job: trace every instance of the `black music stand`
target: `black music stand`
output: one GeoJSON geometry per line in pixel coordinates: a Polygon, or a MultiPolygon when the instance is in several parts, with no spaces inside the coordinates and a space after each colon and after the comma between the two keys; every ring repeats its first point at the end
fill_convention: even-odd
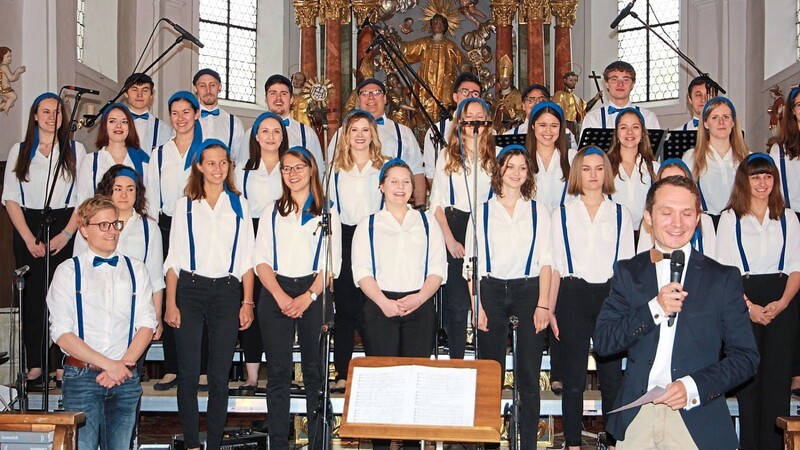
{"type": "Polygon", "coordinates": [[[663,151],[660,155],[659,161],[663,161],[672,158],[676,158],[681,159],[684,153],[688,150],[696,146],[697,130],[680,130],[678,131],[669,131],[664,142],[663,151]]]}
{"type": "Polygon", "coordinates": [[[595,146],[607,152],[611,145],[614,132],[614,128],[603,129],[605,128],[587,128],[582,131],[578,147],[581,149],[587,146],[595,146]]]}
{"type": "Polygon", "coordinates": [[[494,136],[496,146],[502,148],[514,144],[518,144],[524,146],[526,140],[527,134],[503,134],[499,135],[494,136]]]}

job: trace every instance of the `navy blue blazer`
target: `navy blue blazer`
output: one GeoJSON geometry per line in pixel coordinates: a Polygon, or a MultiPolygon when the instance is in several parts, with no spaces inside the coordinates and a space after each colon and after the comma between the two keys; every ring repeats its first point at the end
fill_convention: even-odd
{"type": "MultiPolygon", "coordinates": [[[[737,268],[722,265],[692,249],[686,270],[684,290],[688,293],[677,321],[672,357],[672,381],[690,375],[697,384],[701,405],[688,410],[679,411],[698,449],[735,449],[739,446],[724,394],[753,376],[758,368],[759,357],[743,295],[741,276],[737,268]]],[[[620,261],[611,281],[610,293],[603,305],[596,323],[593,348],[602,356],[628,351],[628,359],[621,389],[613,408],[629,403],[646,393],[649,376],[655,357],[659,333],[647,303],[658,294],[655,265],[650,261],[649,252],[644,252],[628,260],[620,261]]],[[[610,415],[606,429],[619,440],[624,439],[627,428],[638,412],[639,407],[610,415]]]]}

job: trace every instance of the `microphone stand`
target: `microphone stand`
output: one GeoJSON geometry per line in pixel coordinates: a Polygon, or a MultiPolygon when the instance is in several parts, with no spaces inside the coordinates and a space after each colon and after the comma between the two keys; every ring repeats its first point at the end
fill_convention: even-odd
{"type": "Polygon", "coordinates": [[[512,332],[512,370],[514,378],[512,404],[506,404],[504,414],[509,420],[509,432],[508,436],[509,442],[509,450],[518,450],[519,420],[519,380],[517,376],[517,357],[518,327],[519,321],[517,316],[513,315],[509,318],[509,322],[512,332]]]}
{"type": "MultiPolygon", "coordinates": [[[[16,383],[17,393],[17,401],[19,402],[20,412],[23,414],[27,413],[28,407],[28,399],[26,389],[25,358],[23,324],[23,295],[25,284],[24,274],[15,274],[14,276],[18,297],[18,332],[19,336],[18,341],[18,362],[19,366],[16,383]]],[[[12,400],[11,405],[14,405],[12,400]]]]}
{"type": "Polygon", "coordinates": [[[480,354],[479,349],[479,331],[477,325],[479,323],[480,309],[480,281],[478,261],[478,242],[476,214],[478,206],[478,171],[480,167],[479,161],[480,157],[480,150],[478,146],[478,137],[480,125],[475,122],[473,133],[473,153],[472,184],[473,184],[470,215],[472,220],[473,251],[473,255],[470,259],[472,266],[472,279],[473,293],[475,308],[475,324],[473,336],[474,345],[475,359],[479,359],[480,354]]]}

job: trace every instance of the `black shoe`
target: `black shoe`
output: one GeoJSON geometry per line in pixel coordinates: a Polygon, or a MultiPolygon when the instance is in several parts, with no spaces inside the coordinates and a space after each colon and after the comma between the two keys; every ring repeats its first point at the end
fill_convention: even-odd
{"type": "Polygon", "coordinates": [[[563,386],[559,385],[560,386],[552,386],[552,383],[551,385],[551,389],[554,394],[558,396],[560,396],[561,395],[563,390],[563,386]]]}
{"type": "Polygon", "coordinates": [[[152,388],[156,391],[166,391],[171,389],[177,386],[177,377],[172,380],[168,382],[161,382],[155,383],[152,388]]]}
{"type": "Polygon", "coordinates": [[[26,379],[26,390],[29,392],[43,392],[44,389],[42,376],[32,379],[26,379]]]}

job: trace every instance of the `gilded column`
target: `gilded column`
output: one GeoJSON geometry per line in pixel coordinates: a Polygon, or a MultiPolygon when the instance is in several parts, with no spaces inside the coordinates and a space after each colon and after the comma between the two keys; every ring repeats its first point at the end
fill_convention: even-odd
{"type": "Polygon", "coordinates": [[[316,21],[319,9],[319,0],[292,0],[292,5],[294,6],[296,14],[296,24],[301,28],[301,52],[300,63],[301,71],[309,78],[316,77],[317,73],[316,34],[316,21]]]}
{"type": "Polygon", "coordinates": [[[550,0],[550,4],[553,15],[556,19],[555,34],[555,47],[554,80],[552,91],[564,90],[565,87],[563,82],[562,75],[571,69],[571,29],[574,25],[576,21],[576,15],[578,4],[578,0],[550,0]]]}
{"type": "Polygon", "coordinates": [[[518,0],[492,0],[491,7],[493,19],[496,25],[496,34],[497,44],[495,60],[496,60],[496,73],[500,73],[500,61],[503,56],[508,55],[513,62],[514,56],[512,53],[512,34],[511,26],[519,3],[518,0]]]}
{"type": "Polygon", "coordinates": [[[335,130],[339,128],[340,109],[343,102],[341,97],[342,89],[341,64],[341,24],[349,22],[349,10],[345,0],[320,0],[320,18],[325,24],[325,63],[324,78],[328,79],[332,86],[328,93],[328,103],[327,122],[329,130],[335,130]]]}
{"type": "MultiPolygon", "coordinates": [[[[373,59],[372,55],[367,55],[366,51],[375,36],[372,28],[366,27],[359,32],[357,40],[357,57],[358,65],[356,73],[356,81],[360,82],[363,77],[362,65],[367,64],[371,65],[373,59]]],[[[367,17],[371,23],[377,22],[377,15],[379,8],[379,0],[352,0],[352,5],[357,25],[362,24],[367,17]]]]}
{"type": "Polygon", "coordinates": [[[550,18],[551,14],[549,0],[522,0],[522,4],[520,8],[520,23],[527,22],[527,44],[528,52],[527,75],[527,83],[530,84],[536,83],[541,84],[545,84],[545,71],[544,32],[543,25],[550,22],[550,18]]]}

